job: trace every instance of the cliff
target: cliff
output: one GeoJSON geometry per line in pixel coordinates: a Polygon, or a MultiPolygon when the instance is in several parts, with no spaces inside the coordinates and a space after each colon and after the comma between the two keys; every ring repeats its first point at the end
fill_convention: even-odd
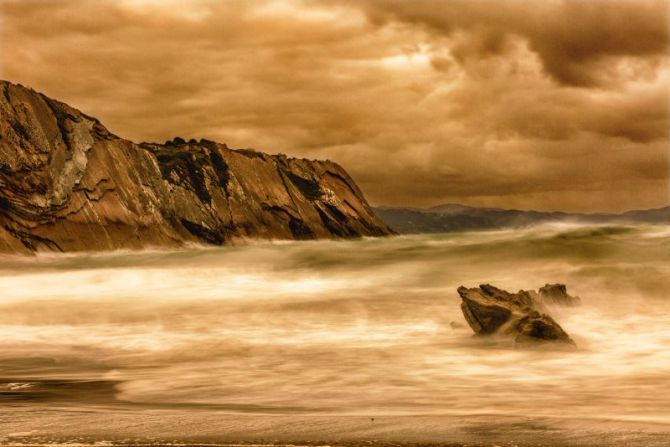
{"type": "Polygon", "coordinates": [[[332,162],[289,158],[283,155],[270,155],[250,150],[233,150],[222,144],[206,140],[187,141],[177,138],[164,144],[134,143],[112,134],[97,120],[69,106],[22,86],[0,80],[0,252],[104,250],[153,246],[177,246],[189,242],[223,245],[237,238],[304,239],[387,235],[393,233],[373,212],[357,185],[342,167],[332,162]]]}

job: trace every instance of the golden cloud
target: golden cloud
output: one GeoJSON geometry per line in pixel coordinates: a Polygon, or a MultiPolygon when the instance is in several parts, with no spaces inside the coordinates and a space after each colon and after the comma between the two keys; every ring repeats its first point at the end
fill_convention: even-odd
{"type": "Polygon", "coordinates": [[[229,145],[339,161],[352,173],[374,204],[419,206],[450,202],[529,208],[580,210],[617,210],[668,205],[670,191],[668,1],[511,1],[412,0],[309,1],[5,0],[0,3],[2,24],[0,77],[32,87],[100,118],[115,134],[136,140],[165,140],[175,136],[216,139],[229,145]]]}

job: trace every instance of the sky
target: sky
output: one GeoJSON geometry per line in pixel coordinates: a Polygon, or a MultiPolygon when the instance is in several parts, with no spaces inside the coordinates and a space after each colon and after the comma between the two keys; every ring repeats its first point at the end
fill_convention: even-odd
{"type": "Polygon", "coordinates": [[[0,78],[31,87],[100,119],[114,134],[136,141],[164,141],[173,137],[214,139],[234,147],[335,161],[346,167],[373,205],[424,207],[453,202],[481,206],[574,211],[619,211],[670,205],[670,98],[669,1],[372,0],[244,0],[0,0],[0,78]]]}

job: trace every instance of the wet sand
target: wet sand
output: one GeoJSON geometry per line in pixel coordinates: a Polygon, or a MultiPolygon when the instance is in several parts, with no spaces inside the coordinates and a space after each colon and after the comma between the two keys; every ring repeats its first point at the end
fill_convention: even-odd
{"type": "Polygon", "coordinates": [[[117,445],[229,445],[234,444],[287,445],[394,445],[513,446],[595,446],[658,447],[667,446],[670,439],[669,425],[590,419],[562,419],[492,416],[374,416],[374,422],[369,415],[351,416],[236,415],[214,411],[136,410],[113,410],[106,408],[66,411],[62,409],[46,407],[42,409],[28,408],[6,408],[0,411],[0,445],[82,444],[86,445],[110,443],[117,445]]]}

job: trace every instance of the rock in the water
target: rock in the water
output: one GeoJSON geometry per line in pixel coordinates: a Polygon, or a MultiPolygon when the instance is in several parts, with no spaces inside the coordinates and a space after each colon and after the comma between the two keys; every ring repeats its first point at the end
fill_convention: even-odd
{"type": "Polygon", "coordinates": [[[386,235],[394,233],[373,212],[357,185],[344,169],[334,162],[290,158],[283,155],[270,155],[250,150],[234,150],[216,142],[177,137],[163,144],[136,144],[112,134],[98,120],[62,103],[20,85],[0,80],[0,252],[103,250],[152,246],[175,246],[191,242],[224,244],[238,238],[301,239],[386,235]]]}
{"type": "Polygon", "coordinates": [[[488,284],[483,284],[476,288],[459,287],[458,292],[462,299],[461,309],[467,322],[476,333],[484,335],[493,334],[501,334],[513,337],[516,342],[537,341],[546,341],[575,344],[568,335],[553,318],[543,312],[543,309],[530,292],[522,290],[515,294],[511,293],[488,284]]]}
{"type": "Polygon", "coordinates": [[[518,334],[515,339],[518,342],[542,340],[554,341],[575,344],[565,331],[561,327],[551,316],[534,311],[527,316],[520,319],[515,325],[514,329],[518,334]]]}
{"type": "Polygon", "coordinates": [[[574,306],[581,303],[581,299],[576,296],[572,296],[567,293],[567,287],[563,284],[547,284],[540,288],[538,292],[539,297],[546,302],[559,305],[574,306]]]}

